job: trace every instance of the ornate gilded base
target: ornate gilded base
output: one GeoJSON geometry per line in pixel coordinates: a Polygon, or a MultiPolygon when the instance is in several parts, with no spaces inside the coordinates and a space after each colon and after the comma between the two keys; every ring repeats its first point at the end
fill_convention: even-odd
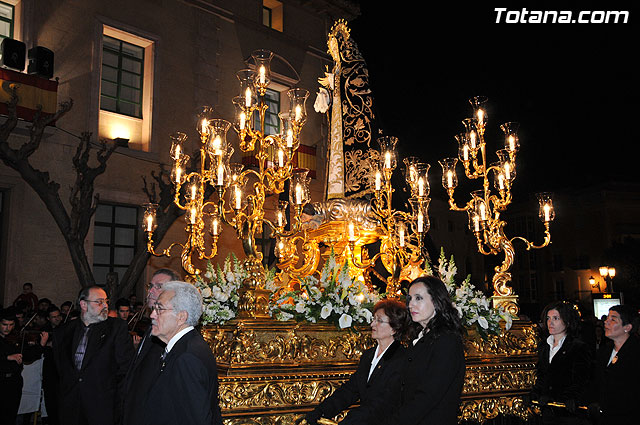
{"type": "MultiPolygon", "coordinates": [[[[355,369],[361,353],[373,344],[368,327],[352,330],[340,330],[329,324],[302,324],[261,319],[232,321],[223,326],[205,328],[202,332],[217,357],[220,379],[220,401],[226,425],[252,424],[269,425],[290,425],[329,395],[346,380],[355,369]]],[[[521,396],[528,392],[534,382],[537,340],[532,324],[528,322],[516,321],[510,331],[483,340],[473,330],[469,331],[465,346],[467,366],[459,420],[482,423],[499,415],[510,415],[526,419],[531,413],[522,405],[521,396]]]]}
{"type": "Polygon", "coordinates": [[[516,295],[511,295],[505,296],[495,295],[492,297],[493,303],[493,308],[502,308],[506,311],[511,313],[512,315],[517,316],[519,312],[518,299],[519,297],[516,295]]]}

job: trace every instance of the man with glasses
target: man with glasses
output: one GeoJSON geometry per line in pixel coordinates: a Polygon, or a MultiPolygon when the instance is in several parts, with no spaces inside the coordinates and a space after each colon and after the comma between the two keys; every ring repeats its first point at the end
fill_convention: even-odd
{"type": "MultiPolygon", "coordinates": [[[[160,359],[165,347],[165,343],[151,335],[151,326],[149,325],[142,337],[133,360],[126,374],[124,389],[125,393],[123,401],[123,412],[122,425],[137,425],[141,423],[143,411],[143,407],[152,384],[156,379],[160,369],[160,359]]],[[[147,287],[147,297],[146,304],[150,307],[156,303],[164,284],[170,281],[176,281],[180,279],[177,273],[169,269],[161,268],[154,273],[147,287]]]]}
{"type": "Polygon", "coordinates": [[[60,376],[60,423],[67,425],[114,425],[118,416],[116,410],[120,405],[124,376],[134,354],[132,342],[128,334],[126,322],[116,318],[108,317],[108,300],[106,292],[100,287],[92,286],[83,289],[79,294],[78,305],[80,312],[80,319],[71,321],[54,332],[53,347],[56,367],[60,376]]]}
{"type": "Polygon", "coordinates": [[[143,410],[143,424],[166,425],[223,425],[218,398],[218,381],[215,357],[196,327],[202,313],[202,298],[197,288],[191,284],[183,282],[170,282],[163,285],[163,290],[153,307],[151,316],[152,322],[152,334],[166,343],[157,379],[152,385],[143,410]]]}

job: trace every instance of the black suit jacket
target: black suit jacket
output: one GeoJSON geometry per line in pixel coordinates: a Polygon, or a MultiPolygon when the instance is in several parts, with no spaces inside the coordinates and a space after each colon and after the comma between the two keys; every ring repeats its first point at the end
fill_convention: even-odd
{"type": "Polygon", "coordinates": [[[598,351],[596,373],[596,381],[598,398],[603,414],[600,425],[628,425],[640,423],[637,412],[638,406],[638,384],[640,380],[640,341],[631,334],[618,353],[616,362],[607,366],[614,344],[607,344],[598,351]]]}
{"type": "Polygon", "coordinates": [[[122,386],[125,373],[134,353],[132,343],[127,331],[127,325],[123,320],[108,317],[105,321],[92,324],[89,331],[87,345],[81,369],[77,370],[74,363],[74,357],[83,325],[80,319],[71,321],[55,330],[53,342],[54,358],[60,378],[60,406],[61,424],[72,425],[80,422],[83,416],[88,419],[91,425],[114,425],[118,417],[117,411],[122,393],[122,386]]]}
{"type": "Polygon", "coordinates": [[[122,422],[123,425],[139,425],[142,421],[144,411],[143,410],[150,389],[160,373],[161,361],[161,356],[163,353],[166,345],[156,337],[151,335],[151,327],[149,327],[143,335],[135,356],[129,367],[125,378],[124,389],[123,413],[122,422]]]}
{"type": "Polygon", "coordinates": [[[161,365],[161,370],[150,390],[145,404],[142,425],[222,425],[221,413],[218,400],[218,387],[217,370],[215,358],[210,348],[197,330],[193,329],[181,337],[172,348],[161,365]]]}
{"type": "Polygon", "coordinates": [[[409,346],[402,365],[399,388],[389,384],[387,391],[388,395],[393,399],[395,391],[400,393],[400,400],[398,404],[392,405],[383,404],[379,413],[367,423],[371,424],[401,425],[457,425],[457,418],[466,368],[463,342],[461,336],[453,332],[448,332],[435,336],[429,332],[425,335],[414,345],[409,346]]]}
{"type": "Polygon", "coordinates": [[[539,348],[539,357],[536,372],[536,382],[532,389],[532,398],[536,399],[540,396],[547,396],[553,401],[564,402],[568,400],[573,400],[582,405],[586,398],[588,386],[592,378],[593,362],[592,350],[583,341],[567,336],[560,349],[549,364],[549,357],[550,347],[544,339],[539,348]]]}
{"type": "Polygon", "coordinates": [[[368,377],[371,364],[377,347],[364,351],[356,370],[346,382],[311,412],[306,416],[314,422],[321,417],[332,418],[350,406],[359,402],[360,406],[350,411],[346,417],[341,423],[346,425],[352,423],[359,423],[373,414],[380,403],[388,403],[389,400],[384,399],[386,389],[394,380],[398,380],[404,349],[399,342],[394,341],[387,349],[369,378],[368,377]]]}

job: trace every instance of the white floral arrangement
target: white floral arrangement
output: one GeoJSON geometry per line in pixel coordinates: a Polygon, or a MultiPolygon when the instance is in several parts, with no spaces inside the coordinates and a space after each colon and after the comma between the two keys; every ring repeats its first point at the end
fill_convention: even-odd
{"type": "Polygon", "coordinates": [[[200,321],[204,325],[212,323],[217,324],[222,324],[236,317],[238,305],[238,291],[243,281],[248,276],[241,261],[232,253],[227,256],[222,267],[217,263],[215,267],[208,261],[205,274],[196,276],[196,287],[200,290],[203,300],[203,313],[200,321]]]}
{"type": "Polygon", "coordinates": [[[499,335],[501,331],[500,326],[500,321],[505,320],[507,331],[511,328],[513,317],[509,312],[493,308],[490,301],[482,291],[476,290],[470,281],[470,274],[460,285],[456,285],[455,278],[457,270],[453,256],[448,261],[444,254],[444,250],[441,250],[438,266],[438,272],[440,279],[444,282],[453,303],[464,325],[468,327],[475,327],[481,337],[486,338],[490,334],[499,335]]]}
{"type": "Polygon", "coordinates": [[[367,287],[364,283],[349,274],[349,263],[347,262],[340,268],[337,264],[333,252],[324,265],[319,278],[312,276],[300,280],[300,290],[296,290],[284,292],[273,298],[270,303],[271,316],[280,321],[295,320],[316,323],[320,320],[325,320],[336,325],[342,329],[351,327],[354,323],[365,324],[371,322],[373,305],[380,299],[380,295],[367,287]]]}

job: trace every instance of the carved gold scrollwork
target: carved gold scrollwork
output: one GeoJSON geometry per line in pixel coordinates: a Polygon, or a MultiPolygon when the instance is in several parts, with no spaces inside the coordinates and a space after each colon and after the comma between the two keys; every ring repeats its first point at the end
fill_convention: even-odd
{"type": "Polygon", "coordinates": [[[458,417],[459,421],[472,421],[481,424],[488,420],[496,418],[499,415],[504,415],[515,416],[521,419],[529,419],[533,413],[523,404],[521,398],[515,397],[497,397],[477,400],[464,400],[461,404],[461,413],[458,417]]]}

